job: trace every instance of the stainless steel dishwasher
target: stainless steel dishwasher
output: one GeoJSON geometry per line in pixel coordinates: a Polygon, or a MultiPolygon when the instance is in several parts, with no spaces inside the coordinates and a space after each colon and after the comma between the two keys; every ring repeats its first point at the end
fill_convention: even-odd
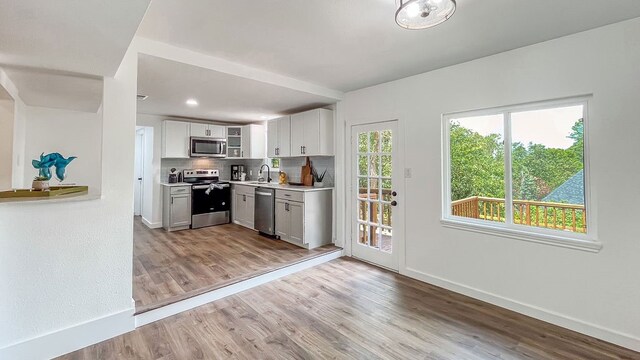
{"type": "Polygon", "coordinates": [[[275,235],[275,189],[270,188],[259,187],[255,189],[255,208],[254,223],[255,229],[264,234],[271,235],[275,235]]]}

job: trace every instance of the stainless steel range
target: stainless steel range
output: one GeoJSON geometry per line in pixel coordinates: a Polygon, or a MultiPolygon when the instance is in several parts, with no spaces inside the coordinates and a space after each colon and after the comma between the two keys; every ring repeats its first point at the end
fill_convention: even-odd
{"type": "Polygon", "coordinates": [[[230,186],[228,182],[223,182],[219,181],[219,170],[209,169],[191,169],[189,170],[183,170],[183,181],[192,185],[192,228],[200,228],[215,225],[226,224],[230,222],[230,186]]]}

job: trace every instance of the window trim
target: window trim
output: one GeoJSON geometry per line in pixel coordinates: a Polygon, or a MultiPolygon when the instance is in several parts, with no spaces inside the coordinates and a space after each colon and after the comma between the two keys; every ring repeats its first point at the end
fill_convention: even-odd
{"type": "Polygon", "coordinates": [[[444,227],[476,232],[485,234],[558,246],[568,248],[597,252],[602,248],[602,244],[597,240],[597,227],[595,221],[597,217],[595,203],[593,197],[594,190],[591,185],[590,176],[589,136],[589,101],[593,95],[585,95],[573,97],[468,111],[447,113],[442,115],[442,196],[441,223],[444,227]],[[541,110],[559,107],[583,105],[584,141],[584,177],[587,232],[582,234],[529,226],[513,223],[512,206],[506,206],[506,223],[490,222],[452,215],[451,208],[450,136],[450,120],[455,118],[504,114],[504,135],[505,147],[505,204],[512,204],[511,143],[511,113],[517,112],[541,110]]]}

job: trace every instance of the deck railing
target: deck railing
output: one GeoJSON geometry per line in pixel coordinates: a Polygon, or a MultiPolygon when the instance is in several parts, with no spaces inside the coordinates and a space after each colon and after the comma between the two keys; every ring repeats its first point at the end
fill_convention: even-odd
{"type": "MultiPolygon", "coordinates": [[[[513,200],[513,222],[517,224],[571,231],[583,233],[586,232],[586,210],[584,205],[556,203],[539,201],[521,200],[513,200]]],[[[452,215],[499,222],[504,222],[506,213],[505,206],[505,199],[475,196],[458,200],[452,202],[452,215]]]]}

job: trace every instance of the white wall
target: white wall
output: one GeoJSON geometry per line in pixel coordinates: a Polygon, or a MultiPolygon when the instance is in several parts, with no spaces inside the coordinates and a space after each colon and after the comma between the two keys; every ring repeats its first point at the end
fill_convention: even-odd
{"type": "Polygon", "coordinates": [[[14,117],[13,132],[13,157],[11,174],[12,172],[12,187],[15,188],[21,187],[23,183],[24,171],[25,132],[26,122],[26,107],[19,95],[19,93],[15,85],[2,68],[0,68],[0,85],[7,91],[14,101],[14,109],[13,113],[14,117]]]}
{"type": "Polygon", "coordinates": [[[639,154],[640,114],[640,18],[621,23],[349,93],[341,107],[348,125],[398,118],[405,124],[405,136],[396,143],[404,148],[406,164],[413,169],[413,177],[406,180],[406,235],[405,266],[400,269],[402,273],[511,308],[568,327],[640,350],[640,260],[640,244],[637,227],[640,175],[635,157],[639,154]],[[604,246],[599,254],[445,228],[439,222],[441,215],[441,114],[446,113],[579,95],[594,94],[590,104],[591,178],[597,215],[598,237],[604,246]]]}
{"type": "Polygon", "coordinates": [[[142,211],[142,219],[145,224],[152,227],[160,227],[162,224],[162,190],[160,185],[161,179],[161,145],[162,123],[163,117],[153,115],[137,114],[137,125],[143,127],[145,131],[145,136],[144,145],[145,151],[143,184],[144,188],[142,211]]]}
{"type": "Polygon", "coordinates": [[[0,190],[10,189],[12,185],[13,149],[14,117],[14,101],[11,99],[0,99],[0,190]]]}
{"type": "MultiPolygon", "coordinates": [[[[66,177],[62,184],[69,184],[88,185],[92,193],[100,193],[100,188],[102,176],[101,162],[102,154],[102,112],[94,113],[26,106],[26,131],[25,136],[26,142],[25,149],[26,163],[23,187],[30,187],[33,177],[39,173],[31,164],[31,160],[39,158],[41,153],[47,154],[57,152],[65,157],[78,156],[66,167],[66,177]]],[[[51,184],[55,186],[59,183],[53,172],[56,168],[51,168],[52,174],[51,184]]]]}
{"type": "Polygon", "coordinates": [[[104,86],[102,136],[102,198],[98,200],[58,203],[0,203],[0,295],[0,358],[14,359],[27,358],[32,359],[49,358],[118,334],[134,328],[132,293],[132,227],[133,189],[132,185],[136,104],[136,85],[137,55],[130,49],[115,77],[105,79],[104,86]]]}

